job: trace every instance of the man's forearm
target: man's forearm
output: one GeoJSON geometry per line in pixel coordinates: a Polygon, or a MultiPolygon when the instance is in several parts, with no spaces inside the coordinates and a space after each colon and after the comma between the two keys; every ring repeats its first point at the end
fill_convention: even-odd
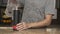
{"type": "Polygon", "coordinates": [[[33,23],[29,23],[28,26],[31,27],[40,27],[47,26],[51,23],[52,17],[50,15],[50,17],[45,19],[42,21],[33,23]]]}
{"type": "Polygon", "coordinates": [[[39,27],[48,26],[50,23],[49,24],[47,20],[44,20],[40,22],[30,23],[27,25],[30,27],[39,27]]]}

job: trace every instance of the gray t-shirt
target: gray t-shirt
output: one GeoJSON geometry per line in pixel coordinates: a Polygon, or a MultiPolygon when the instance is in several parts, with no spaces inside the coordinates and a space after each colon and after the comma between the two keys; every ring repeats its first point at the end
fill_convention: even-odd
{"type": "Polygon", "coordinates": [[[44,19],[46,15],[51,14],[53,14],[53,19],[56,19],[56,12],[57,14],[55,7],[55,0],[25,0],[24,7],[23,15],[22,18],[22,22],[27,22],[28,23],[32,22],[36,22],[40,21],[44,19]]]}
{"type": "MultiPolygon", "coordinates": [[[[57,16],[57,12],[55,8],[55,0],[18,0],[16,1],[20,4],[24,4],[23,16],[22,17],[22,22],[27,22],[28,23],[32,22],[36,22],[40,21],[44,19],[46,15],[51,14],[53,14],[53,18],[51,19],[56,19],[57,18],[56,14],[57,16]]],[[[8,14],[7,13],[7,15],[8,15],[8,14]]]]}

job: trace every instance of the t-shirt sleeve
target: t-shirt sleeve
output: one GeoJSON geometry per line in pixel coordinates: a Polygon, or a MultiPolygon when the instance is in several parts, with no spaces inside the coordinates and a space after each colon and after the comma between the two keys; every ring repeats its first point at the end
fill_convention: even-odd
{"type": "Polygon", "coordinates": [[[52,20],[53,19],[57,19],[57,11],[55,7],[55,0],[47,0],[47,2],[45,8],[45,15],[52,14],[53,16],[52,20]]]}

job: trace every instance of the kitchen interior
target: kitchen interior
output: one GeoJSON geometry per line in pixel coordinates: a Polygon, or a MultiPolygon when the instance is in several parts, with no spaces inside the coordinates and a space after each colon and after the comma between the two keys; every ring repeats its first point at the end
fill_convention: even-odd
{"type": "MultiPolygon", "coordinates": [[[[9,29],[0,29],[0,34],[60,34],[60,0],[56,0],[56,4],[57,14],[57,19],[53,19],[51,25],[47,27],[39,28],[41,27],[35,28],[31,28],[26,30],[20,31],[13,31],[9,29]]],[[[6,17],[4,12],[6,8],[7,2],[9,0],[0,0],[0,27],[11,27],[12,22],[11,17],[6,17]]]]}

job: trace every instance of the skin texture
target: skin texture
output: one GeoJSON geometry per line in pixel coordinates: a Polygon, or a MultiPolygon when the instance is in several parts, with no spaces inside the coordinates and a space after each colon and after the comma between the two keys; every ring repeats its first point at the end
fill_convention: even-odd
{"type": "Polygon", "coordinates": [[[39,22],[31,23],[26,23],[22,22],[16,25],[17,26],[17,30],[21,30],[19,31],[26,29],[33,27],[41,27],[50,25],[52,19],[52,15],[48,14],[50,15],[46,15],[45,19],[39,22]]]}

